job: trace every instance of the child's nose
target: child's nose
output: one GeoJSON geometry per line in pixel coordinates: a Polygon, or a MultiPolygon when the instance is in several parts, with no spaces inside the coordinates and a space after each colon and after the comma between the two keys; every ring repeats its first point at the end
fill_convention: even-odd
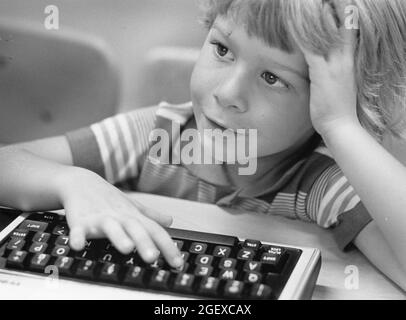
{"type": "Polygon", "coordinates": [[[214,96],[219,106],[233,109],[237,112],[244,112],[248,110],[248,93],[249,89],[248,84],[245,80],[241,73],[240,75],[235,73],[226,78],[222,79],[216,88],[214,96]]]}

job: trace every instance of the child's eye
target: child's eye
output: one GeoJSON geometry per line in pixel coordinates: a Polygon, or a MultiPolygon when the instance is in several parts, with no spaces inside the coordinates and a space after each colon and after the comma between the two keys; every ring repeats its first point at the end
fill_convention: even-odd
{"type": "Polygon", "coordinates": [[[223,58],[227,56],[227,54],[230,54],[231,56],[231,53],[228,48],[221,43],[216,41],[211,42],[211,43],[214,47],[215,54],[219,57],[223,58]]]}
{"type": "Polygon", "coordinates": [[[287,88],[288,86],[280,79],[277,76],[270,72],[266,71],[267,72],[263,72],[261,76],[267,83],[268,84],[274,87],[283,88],[287,88]]]}

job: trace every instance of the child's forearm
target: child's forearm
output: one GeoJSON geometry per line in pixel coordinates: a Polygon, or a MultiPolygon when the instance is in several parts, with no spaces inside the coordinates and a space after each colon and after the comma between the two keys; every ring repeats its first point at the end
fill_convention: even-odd
{"type": "Polygon", "coordinates": [[[34,210],[49,210],[61,208],[60,189],[62,186],[61,177],[73,168],[50,161],[39,157],[25,150],[15,147],[2,147],[0,151],[0,205],[19,209],[27,211],[34,210]]]}
{"type": "Polygon", "coordinates": [[[376,141],[359,125],[352,123],[342,123],[329,128],[329,130],[321,133],[328,148],[332,153],[336,161],[360,197],[363,203],[381,230],[384,236],[395,253],[405,272],[406,272],[406,183],[406,168],[376,141]]]}

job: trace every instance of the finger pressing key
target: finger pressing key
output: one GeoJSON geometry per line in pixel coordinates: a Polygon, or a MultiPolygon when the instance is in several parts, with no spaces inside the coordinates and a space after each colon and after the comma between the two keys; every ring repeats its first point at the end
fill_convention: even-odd
{"type": "Polygon", "coordinates": [[[166,230],[159,225],[151,221],[145,219],[144,224],[147,228],[147,229],[156,245],[160,249],[166,260],[171,266],[177,268],[182,266],[184,262],[182,258],[179,250],[172,239],[166,231],[166,230]]]}
{"type": "Polygon", "coordinates": [[[115,247],[119,251],[124,254],[129,254],[134,248],[134,244],[124,230],[120,223],[113,219],[106,219],[103,221],[102,228],[105,234],[109,239],[115,247]]]}
{"type": "Polygon", "coordinates": [[[135,219],[132,219],[126,223],[124,227],[126,231],[129,236],[134,242],[138,252],[143,260],[148,263],[155,261],[159,255],[159,251],[146,230],[142,227],[141,223],[135,219]]]}
{"type": "Polygon", "coordinates": [[[78,251],[82,250],[84,248],[86,237],[86,233],[85,229],[81,226],[73,226],[70,230],[69,239],[69,243],[72,249],[78,251]]]}

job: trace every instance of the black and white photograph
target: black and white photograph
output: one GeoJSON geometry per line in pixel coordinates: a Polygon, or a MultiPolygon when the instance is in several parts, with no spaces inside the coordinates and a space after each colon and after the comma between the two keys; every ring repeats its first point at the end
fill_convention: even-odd
{"type": "Polygon", "coordinates": [[[145,317],[186,319],[239,316],[252,320],[266,308],[265,300],[406,300],[406,0],[0,0],[0,300],[59,300],[132,300],[145,317]]]}

